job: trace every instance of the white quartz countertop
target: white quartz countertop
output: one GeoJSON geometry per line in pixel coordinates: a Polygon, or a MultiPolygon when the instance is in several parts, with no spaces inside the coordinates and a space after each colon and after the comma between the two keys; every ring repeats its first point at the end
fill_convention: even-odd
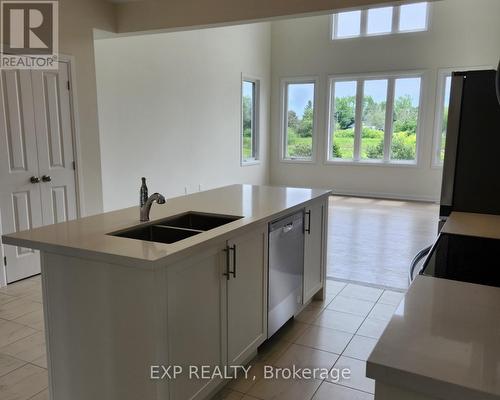
{"type": "Polygon", "coordinates": [[[98,258],[112,262],[128,262],[134,264],[148,262],[164,262],[167,258],[216,239],[228,239],[239,230],[244,229],[250,225],[273,219],[302,208],[309,201],[332,194],[329,190],[302,188],[246,185],[232,185],[224,187],[170,199],[163,205],[153,204],[149,222],[142,224],[139,220],[139,206],[134,207],[2,236],[3,243],[80,257],[98,258]],[[190,211],[238,216],[244,217],[237,220],[172,244],[166,244],[112,236],[108,234],[143,224],[152,224],[160,220],[190,211]]]}
{"type": "MultiPolygon", "coordinates": [[[[500,288],[455,281],[419,275],[414,281],[373,351],[367,362],[367,376],[381,382],[439,399],[460,400],[477,400],[500,399],[500,288]]],[[[452,213],[444,227],[443,232],[493,238],[500,238],[500,217],[496,216],[464,213],[452,213]]]]}

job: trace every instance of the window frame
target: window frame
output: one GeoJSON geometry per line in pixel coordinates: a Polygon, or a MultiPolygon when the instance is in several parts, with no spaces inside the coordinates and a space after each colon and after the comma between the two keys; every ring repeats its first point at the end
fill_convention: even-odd
{"type": "Polygon", "coordinates": [[[356,39],[365,38],[406,34],[424,33],[429,31],[430,25],[431,5],[431,1],[412,1],[412,3],[396,5],[379,5],[362,9],[358,8],[354,9],[339,10],[339,11],[330,15],[330,41],[333,42],[356,39]],[[423,29],[406,30],[399,30],[400,14],[400,7],[403,5],[417,4],[418,3],[427,3],[425,26],[423,29]],[[392,14],[392,24],[390,32],[378,33],[367,33],[368,21],[368,10],[382,8],[386,8],[389,7],[393,7],[392,14]],[[360,35],[340,37],[337,36],[338,14],[344,12],[349,12],[352,11],[361,11],[360,24],[360,35]]]}
{"type": "Polygon", "coordinates": [[[442,167],[444,163],[440,160],[441,144],[441,130],[443,121],[444,103],[446,83],[446,77],[451,76],[452,72],[457,69],[453,68],[444,68],[438,70],[437,78],[436,93],[436,102],[434,124],[433,146],[432,167],[442,167]]]}
{"type": "Polygon", "coordinates": [[[403,167],[419,167],[421,163],[421,153],[420,155],[422,125],[424,120],[424,107],[423,109],[425,91],[426,75],[426,70],[414,70],[410,71],[401,71],[374,73],[354,74],[334,74],[328,75],[326,122],[325,147],[325,165],[376,166],[403,167]],[[396,80],[402,78],[420,78],[419,106],[419,111],[417,120],[415,160],[394,160],[390,157],[393,133],[393,117],[395,85],[396,80]],[[361,159],[362,108],[364,89],[364,81],[369,80],[379,80],[382,79],[387,79],[386,117],[384,135],[384,153],[382,159],[361,159]],[[353,159],[331,158],[331,148],[334,136],[332,133],[332,107],[334,99],[334,83],[340,81],[357,81],[355,126],[360,126],[355,132],[353,159]]]}
{"type": "Polygon", "coordinates": [[[239,131],[240,138],[239,142],[240,152],[240,166],[248,166],[260,164],[260,103],[261,105],[260,96],[260,91],[261,79],[257,77],[246,74],[242,74],[240,84],[240,127],[239,131]],[[243,157],[243,86],[244,82],[250,82],[254,84],[253,99],[253,131],[252,142],[254,153],[253,157],[245,160],[243,157]]]}
{"type": "Polygon", "coordinates": [[[280,79],[280,135],[279,158],[280,162],[288,163],[315,164],[317,160],[316,155],[318,119],[318,98],[319,76],[299,76],[297,77],[288,77],[280,79]],[[287,143],[287,130],[288,98],[288,91],[287,89],[289,84],[302,84],[300,83],[306,84],[310,83],[314,84],[313,103],[313,119],[312,142],[312,153],[311,158],[294,158],[286,157],[287,143]]]}

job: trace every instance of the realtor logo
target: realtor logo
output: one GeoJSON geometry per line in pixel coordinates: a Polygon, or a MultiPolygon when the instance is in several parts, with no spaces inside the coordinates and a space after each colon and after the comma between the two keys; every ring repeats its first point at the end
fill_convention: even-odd
{"type": "Polygon", "coordinates": [[[1,42],[0,67],[6,69],[57,69],[58,33],[58,1],[24,1],[2,0],[1,5],[1,42]]]}

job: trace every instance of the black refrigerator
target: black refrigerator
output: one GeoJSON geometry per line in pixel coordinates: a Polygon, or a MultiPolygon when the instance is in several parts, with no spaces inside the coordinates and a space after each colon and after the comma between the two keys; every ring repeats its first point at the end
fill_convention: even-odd
{"type": "Polygon", "coordinates": [[[494,214],[500,214],[500,104],[497,95],[497,71],[493,70],[454,72],[452,77],[444,162],[440,207],[440,228],[452,211],[494,214]]]}

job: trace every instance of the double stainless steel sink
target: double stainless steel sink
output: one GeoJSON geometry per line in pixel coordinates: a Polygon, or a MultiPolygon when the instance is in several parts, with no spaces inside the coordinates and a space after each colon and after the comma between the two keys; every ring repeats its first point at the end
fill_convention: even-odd
{"type": "Polygon", "coordinates": [[[147,241],[157,242],[171,244],[190,237],[226,224],[242,218],[241,216],[233,216],[192,212],[188,212],[182,214],[176,215],[149,225],[136,227],[121,231],[112,233],[109,235],[147,241]]]}

